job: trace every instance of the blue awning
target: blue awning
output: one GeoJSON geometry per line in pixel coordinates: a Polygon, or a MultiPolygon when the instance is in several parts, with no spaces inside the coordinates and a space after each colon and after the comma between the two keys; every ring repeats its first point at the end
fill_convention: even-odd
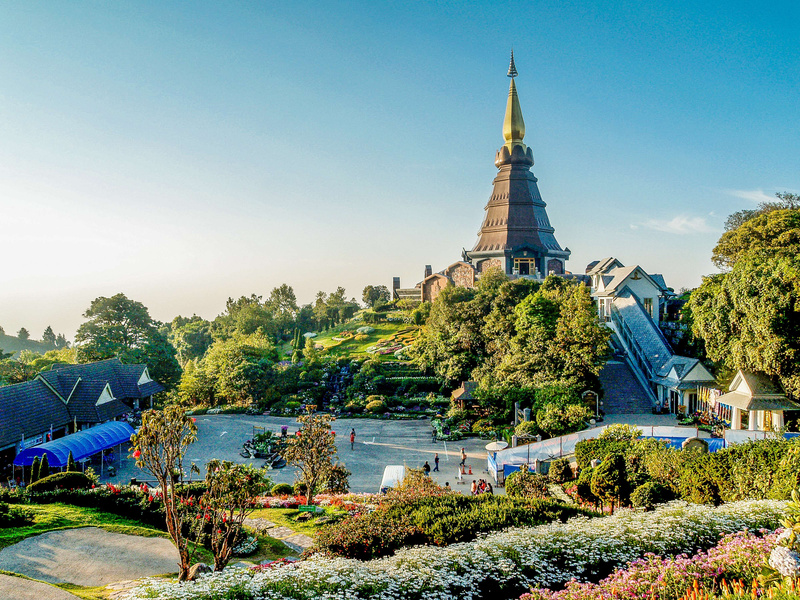
{"type": "Polygon", "coordinates": [[[18,454],[14,460],[14,466],[31,466],[35,457],[48,456],[48,462],[51,467],[66,467],[70,451],[76,462],[122,443],[126,443],[135,432],[128,423],[112,421],[91,428],[41,445],[25,449],[18,454]]]}

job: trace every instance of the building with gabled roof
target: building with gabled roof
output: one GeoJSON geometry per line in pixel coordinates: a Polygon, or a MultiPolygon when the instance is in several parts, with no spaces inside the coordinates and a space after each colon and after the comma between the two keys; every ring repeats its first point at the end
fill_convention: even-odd
{"type": "Polygon", "coordinates": [[[124,364],[117,358],[90,363],[69,365],[53,365],[50,369],[39,374],[31,381],[0,387],[0,467],[10,463],[18,451],[98,424],[118,419],[165,388],[151,378],[146,365],[124,364]]]}
{"type": "Polygon", "coordinates": [[[729,391],[716,399],[716,403],[730,408],[731,418],[731,429],[735,430],[742,429],[745,422],[750,431],[765,431],[780,430],[784,425],[784,411],[800,409],[800,404],[789,399],[779,384],[772,380],[764,374],[758,374],[739,370],[729,386],[729,391]]]}

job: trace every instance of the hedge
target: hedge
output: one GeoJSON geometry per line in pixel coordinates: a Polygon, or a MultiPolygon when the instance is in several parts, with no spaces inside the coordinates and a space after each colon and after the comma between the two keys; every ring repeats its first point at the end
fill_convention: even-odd
{"type": "Polygon", "coordinates": [[[375,512],[349,517],[337,524],[324,528],[318,532],[312,552],[319,552],[364,560],[390,555],[402,547],[423,544],[445,545],[473,540],[481,534],[513,527],[531,526],[558,520],[562,522],[576,515],[594,516],[591,512],[555,501],[524,499],[490,495],[466,496],[459,494],[450,494],[443,496],[422,498],[389,506],[381,506],[375,512]]]}
{"type": "Polygon", "coordinates": [[[93,480],[81,472],[66,471],[49,475],[30,484],[27,487],[28,492],[43,492],[52,491],[58,489],[88,489],[94,484],[93,480]]]}
{"type": "Polygon", "coordinates": [[[629,440],[597,439],[589,439],[578,442],[575,447],[575,456],[579,469],[584,469],[591,466],[591,460],[596,459],[601,460],[610,453],[619,453],[626,454],[633,442],[629,440]]]}

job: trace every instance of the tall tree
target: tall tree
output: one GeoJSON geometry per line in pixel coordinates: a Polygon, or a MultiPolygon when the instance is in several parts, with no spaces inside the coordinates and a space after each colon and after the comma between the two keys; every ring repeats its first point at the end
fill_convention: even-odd
{"type": "MultiPolygon", "coordinates": [[[[760,372],[779,379],[788,393],[800,399],[800,209],[762,206],[759,214],[742,222],[739,226],[724,233],[714,251],[714,261],[731,271],[704,278],[701,286],[692,292],[687,306],[691,312],[694,333],[704,340],[707,355],[729,371],[739,369],[760,372]]],[[[795,205],[800,198],[789,194],[779,195],[780,205],[795,205]]]]}
{"type": "Polygon", "coordinates": [[[175,317],[171,323],[169,336],[170,340],[176,349],[179,361],[184,364],[192,360],[201,358],[212,344],[211,323],[194,314],[191,318],[175,317]]]}
{"type": "Polygon", "coordinates": [[[52,326],[47,326],[43,333],[42,338],[43,343],[49,346],[55,347],[56,343],[56,336],[51,327],[52,326]]]}
{"type": "Polygon", "coordinates": [[[362,292],[362,300],[367,306],[372,308],[379,304],[384,304],[389,302],[391,296],[387,286],[383,285],[375,286],[371,285],[367,285],[362,292]]]}
{"type": "Polygon", "coordinates": [[[301,425],[298,435],[289,439],[287,446],[282,453],[285,460],[298,469],[297,478],[306,487],[306,504],[313,504],[314,495],[328,478],[334,466],[334,459],[338,453],[335,444],[335,435],[331,428],[331,416],[327,414],[310,414],[296,418],[301,425]]]}
{"type": "Polygon", "coordinates": [[[91,362],[116,357],[127,363],[146,363],[152,377],[167,387],[172,387],[178,382],[181,370],[176,358],[176,351],[154,320],[150,317],[148,309],[141,303],[127,298],[124,294],[120,293],[109,298],[100,297],[94,300],[84,315],[87,320],[79,328],[75,338],[78,345],[77,356],[79,362],[91,362]]]}
{"type": "Polygon", "coordinates": [[[299,310],[295,293],[292,287],[286,284],[281,285],[272,290],[269,297],[265,303],[266,308],[272,313],[274,319],[278,334],[287,338],[294,327],[298,311],[299,310]]]}
{"type": "Polygon", "coordinates": [[[26,328],[22,327],[18,332],[17,337],[21,340],[27,340],[30,338],[30,334],[28,330],[26,328]]]}
{"type": "Polygon", "coordinates": [[[193,421],[179,405],[168,406],[162,411],[149,410],[142,414],[142,424],[137,433],[131,437],[132,453],[138,467],[149,473],[156,479],[162,492],[167,530],[179,554],[179,581],[186,580],[189,570],[193,553],[185,536],[184,529],[189,504],[185,488],[181,485],[184,471],[184,458],[187,447],[196,441],[197,429],[193,421]]]}
{"type": "Polygon", "coordinates": [[[70,344],[69,343],[64,335],[65,334],[58,334],[57,338],[56,339],[55,345],[57,349],[61,349],[68,348],[70,344]]]}

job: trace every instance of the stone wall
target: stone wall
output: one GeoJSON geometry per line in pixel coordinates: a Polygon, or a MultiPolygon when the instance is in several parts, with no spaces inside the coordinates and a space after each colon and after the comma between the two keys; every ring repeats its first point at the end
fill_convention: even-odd
{"type": "Polygon", "coordinates": [[[551,259],[547,261],[547,271],[542,275],[549,275],[551,272],[557,275],[563,275],[564,271],[563,262],[558,259],[551,259]]]}
{"type": "Polygon", "coordinates": [[[473,288],[475,284],[475,269],[470,265],[463,263],[456,263],[447,269],[445,273],[453,282],[456,286],[468,288],[473,288]]]}
{"type": "Polygon", "coordinates": [[[445,276],[437,276],[426,280],[422,284],[422,300],[426,302],[433,302],[438,295],[450,282],[445,276]]]}
{"type": "Polygon", "coordinates": [[[503,262],[499,259],[494,258],[481,261],[477,265],[477,272],[482,273],[491,268],[495,267],[504,270],[503,262]]]}

